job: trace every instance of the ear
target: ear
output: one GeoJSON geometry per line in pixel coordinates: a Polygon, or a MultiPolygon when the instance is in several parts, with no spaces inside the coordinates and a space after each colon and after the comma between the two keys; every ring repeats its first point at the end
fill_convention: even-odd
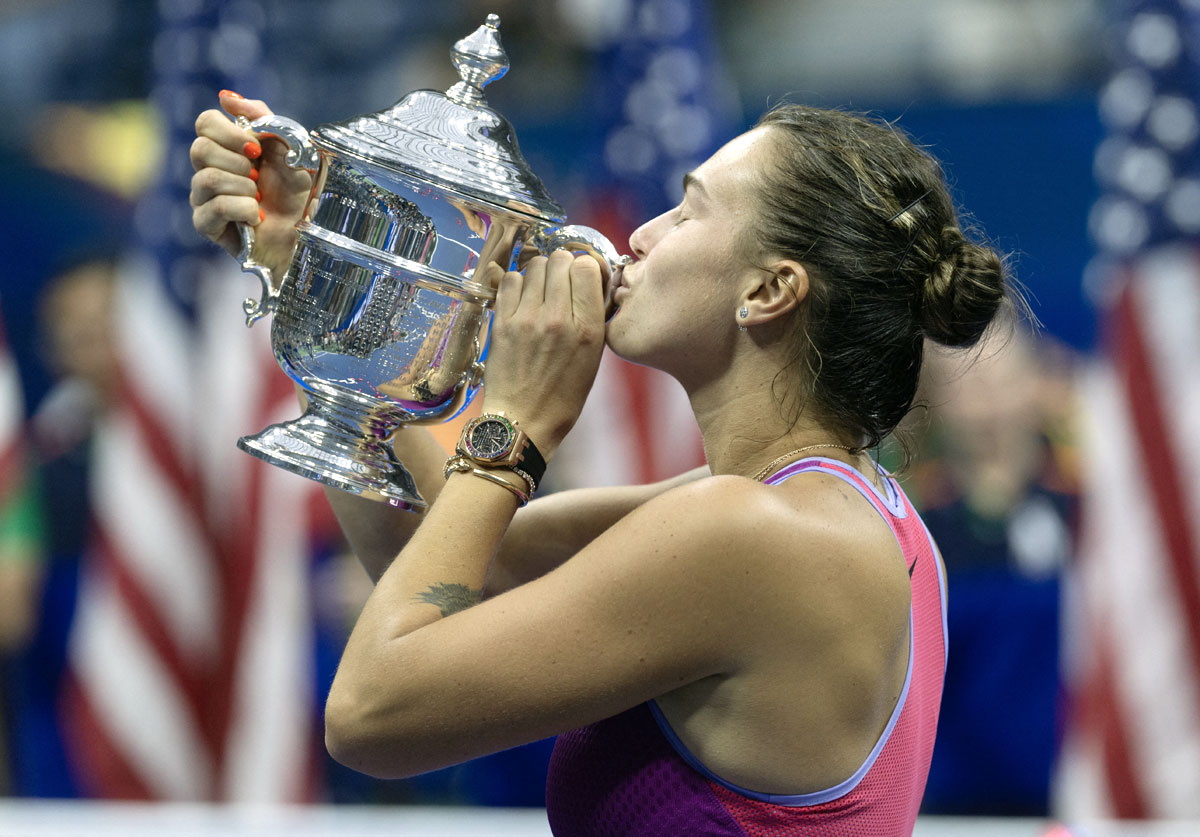
{"type": "Polygon", "coordinates": [[[759,269],[757,280],[743,299],[742,309],[748,313],[746,317],[738,317],[738,325],[743,326],[760,325],[777,320],[795,309],[807,296],[809,289],[809,278],[804,266],[793,260],[779,260],[759,269]]]}

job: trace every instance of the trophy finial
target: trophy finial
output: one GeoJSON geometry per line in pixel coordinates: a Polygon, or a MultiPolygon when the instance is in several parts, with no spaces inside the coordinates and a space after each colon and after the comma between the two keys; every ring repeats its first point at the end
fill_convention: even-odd
{"type": "Polygon", "coordinates": [[[470,35],[458,41],[452,49],[452,61],[462,79],[445,92],[447,97],[462,104],[485,104],[482,88],[505,74],[509,68],[508,58],[501,44],[498,30],[500,23],[499,15],[493,13],[488,15],[485,23],[479,27],[470,35]]]}

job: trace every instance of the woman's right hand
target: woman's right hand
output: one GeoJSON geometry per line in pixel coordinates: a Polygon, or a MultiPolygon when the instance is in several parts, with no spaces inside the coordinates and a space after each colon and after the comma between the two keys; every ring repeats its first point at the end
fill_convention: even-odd
{"type": "MultiPolygon", "coordinates": [[[[268,137],[260,138],[240,127],[220,110],[210,109],[200,114],[196,121],[197,138],[191,146],[190,157],[195,171],[191,183],[190,202],[193,208],[193,224],[197,231],[236,257],[242,248],[236,222],[246,223],[255,228],[254,260],[269,267],[278,281],[287,268],[296,242],[295,224],[299,221],[312,186],[312,176],[308,171],[289,168],[285,163],[287,144],[268,137]],[[259,153],[256,160],[247,155],[247,151],[259,153]]],[[[228,115],[253,120],[272,113],[263,101],[245,99],[228,91],[221,91],[220,104],[228,115]]]]}

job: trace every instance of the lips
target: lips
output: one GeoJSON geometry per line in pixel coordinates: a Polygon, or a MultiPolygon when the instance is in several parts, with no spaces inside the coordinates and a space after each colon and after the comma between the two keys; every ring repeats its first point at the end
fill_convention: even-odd
{"type": "Polygon", "coordinates": [[[626,261],[616,266],[610,280],[605,302],[605,321],[607,322],[613,318],[619,310],[621,300],[628,295],[630,288],[626,281],[625,270],[630,262],[626,261]]]}

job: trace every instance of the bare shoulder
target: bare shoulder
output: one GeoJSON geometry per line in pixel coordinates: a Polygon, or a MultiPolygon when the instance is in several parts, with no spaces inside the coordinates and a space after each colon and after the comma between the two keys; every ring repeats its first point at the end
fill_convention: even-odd
{"type": "MultiPolygon", "coordinates": [[[[818,552],[839,554],[842,563],[853,562],[865,552],[891,551],[899,557],[899,548],[889,526],[869,502],[843,481],[821,474],[798,476],[779,486],[769,486],[743,477],[728,475],[711,476],[675,488],[647,503],[642,511],[650,520],[637,520],[639,524],[654,523],[681,536],[693,536],[706,542],[751,544],[766,552],[779,549],[791,555],[811,555],[818,552]]],[[[877,563],[868,555],[867,564],[877,563]]]]}
{"type": "Polygon", "coordinates": [[[749,551],[761,555],[778,524],[794,525],[792,508],[767,487],[743,477],[721,475],[703,478],[671,489],[650,500],[618,523],[608,534],[620,540],[631,536],[652,549],[641,551],[643,560],[658,555],[683,563],[685,571],[718,575],[728,571],[735,559],[749,551]]]}
{"type": "Polygon", "coordinates": [[[841,614],[876,609],[889,623],[908,611],[909,583],[900,548],[888,524],[868,501],[841,480],[820,474],[796,476],[780,486],[768,486],[743,477],[724,475],[705,478],[664,493],[628,519],[629,525],[656,531],[688,555],[687,570],[705,577],[725,596],[748,599],[740,604],[761,606],[777,600],[793,611],[797,606],[815,619],[841,618],[841,614]]]}
{"type": "Polygon", "coordinates": [[[701,478],[666,491],[648,501],[636,511],[637,523],[644,524],[651,522],[684,535],[695,532],[705,535],[715,535],[732,527],[736,528],[746,523],[745,514],[764,498],[757,490],[765,487],[743,477],[721,475],[701,478]]]}

